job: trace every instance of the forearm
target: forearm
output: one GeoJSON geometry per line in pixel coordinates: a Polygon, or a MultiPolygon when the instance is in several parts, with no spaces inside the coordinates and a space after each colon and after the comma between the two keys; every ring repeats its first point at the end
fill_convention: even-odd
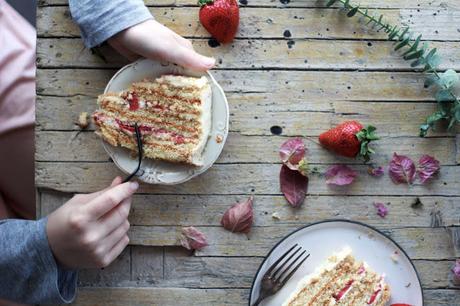
{"type": "Polygon", "coordinates": [[[85,45],[89,48],[96,46],[100,44],[109,38],[123,30],[149,19],[153,18],[149,11],[145,6],[142,0],[69,0],[69,4],[72,16],[75,22],[79,25],[85,45]]]}
{"type": "Polygon", "coordinates": [[[77,271],[72,271],[64,270],[57,265],[49,246],[46,231],[46,219],[42,219],[37,221],[15,220],[0,220],[0,297],[24,303],[69,303],[75,298],[77,282],[77,271]]]}

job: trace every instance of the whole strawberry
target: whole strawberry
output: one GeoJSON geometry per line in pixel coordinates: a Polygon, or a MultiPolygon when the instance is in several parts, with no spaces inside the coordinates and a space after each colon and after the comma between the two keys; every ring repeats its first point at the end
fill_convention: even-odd
{"type": "Polygon", "coordinates": [[[346,121],[331,129],[323,133],[319,136],[319,140],[322,146],[340,155],[353,158],[357,156],[362,156],[366,162],[370,159],[370,154],[375,152],[369,147],[369,143],[373,140],[377,140],[379,139],[374,133],[376,128],[372,126],[365,128],[358,121],[346,121]]]}
{"type": "Polygon", "coordinates": [[[198,0],[198,3],[201,7],[199,13],[199,17],[200,21],[205,28],[215,39],[221,43],[228,43],[234,40],[239,24],[239,8],[236,0],[198,0]]]}

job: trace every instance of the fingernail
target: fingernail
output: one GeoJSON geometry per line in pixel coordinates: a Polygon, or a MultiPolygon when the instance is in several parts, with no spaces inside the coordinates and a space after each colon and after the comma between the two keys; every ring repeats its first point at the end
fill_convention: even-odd
{"type": "Polygon", "coordinates": [[[215,64],[215,59],[213,58],[208,57],[204,57],[203,62],[206,67],[210,67],[209,68],[214,66],[215,64]]]}
{"type": "Polygon", "coordinates": [[[130,182],[130,185],[129,185],[132,190],[136,190],[140,187],[139,186],[138,182],[137,182],[133,181],[135,182],[130,182]]]}

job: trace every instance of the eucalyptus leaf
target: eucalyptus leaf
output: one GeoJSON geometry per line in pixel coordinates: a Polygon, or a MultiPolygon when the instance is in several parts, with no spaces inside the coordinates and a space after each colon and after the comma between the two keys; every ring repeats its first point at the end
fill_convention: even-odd
{"type": "Polygon", "coordinates": [[[406,39],[399,43],[398,43],[394,49],[396,51],[400,49],[406,45],[408,44],[409,40],[409,38],[406,38],[406,39]]]}
{"type": "Polygon", "coordinates": [[[383,17],[382,13],[379,17],[378,22],[376,23],[381,24],[383,17]]]}
{"type": "Polygon", "coordinates": [[[349,0],[345,0],[345,2],[343,4],[345,8],[348,8],[349,4],[349,0]]]}
{"type": "Polygon", "coordinates": [[[328,7],[332,6],[337,0],[329,0],[326,5],[328,7]]]}
{"type": "Polygon", "coordinates": [[[348,17],[352,17],[358,12],[359,8],[359,6],[352,8],[347,14],[348,17]]]}
{"type": "Polygon", "coordinates": [[[420,58],[416,60],[411,63],[411,67],[416,67],[421,65],[424,64],[425,61],[424,58],[420,57],[420,58]]]}
{"type": "Polygon", "coordinates": [[[438,79],[438,78],[435,74],[431,74],[433,75],[429,75],[425,80],[424,83],[424,87],[428,88],[429,87],[436,83],[437,83],[438,79]]]}
{"type": "Polygon", "coordinates": [[[452,87],[459,81],[459,77],[455,70],[451,69],[448,69],[448,70],[441,74],[439,82],[440,85],[448,89],[452,87]]]}
{"type": "Polygon", "coordinates": [[[419,58],[423,55],[423,50],[419,50],[417,51],[412,53],[405,56],[404,57],[405,60],[410,60],[414,59],[419,58]]]}
{"type": "Polygon", "coordinates": [[[409,30],[409,27],[406,27],[403,31],[399,36],[399,41],[405,40],[404,39],[404,37],[409,30]]]}
{"type": "Polygon", "coordinates": [[[436,102],[437,101],[441,103],[444,102],[449,102],[454,100],[454,98],[449,90],[445,89],[440,89],[442,90],[437,91],[435,95],[436,102]]]}
{"type": "Polygon", "coordinates": [[[430,60],[427,60],[427,64],[430,65],[433,70],[437,70],[435,69],[440,65],[441,59],[441,57],[439,55],[435,54],[428,59],[430,60]]]}
{"type": "Polygon", "coordinates": [[[398,35],[399,31],[400,30],[396,28],[398,27],[394,27],[394,28],[390,34],[389,35],[389,39],[392,40],[398,35]]]}
{"type": "Polygon", "coordinates": [[[430,58],[436,53],[437,49],[436,48],[432,48],[434,49],[431,49],[429,53],[428,53],[426,57],[426,61],[429,62],[430,58]]]}

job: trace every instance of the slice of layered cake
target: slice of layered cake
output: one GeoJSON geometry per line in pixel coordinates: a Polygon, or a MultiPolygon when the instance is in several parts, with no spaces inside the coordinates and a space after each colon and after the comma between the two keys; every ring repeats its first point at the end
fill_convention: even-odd
{"type": "Polygon", "coordinates": [[[211,127],[211,110],[212,98],[211,87],[206,77],[197,78],[172,75],[165,75],[153,81],[145,81],[134,83],[127,89],[119,93],[107,93],[98,97],[98,104],[100,108],[93,113],[93,119],[98,128],[96,133],[113,146],[121,146],[137,152],[134,124],[137,123],[142,135],[144,157],[174,162],[191,164],[197,166],[203,165],[202,155],[211,127]]]}
{"type": "Polygon", "coordinates": [[[365,263],[356,261],[352,255],[350,248],[346,248],[340,252],[335,254],[328,258],[326,263],[317,268],[314,272],[300,281],[297,289],[283,305],[285,306],[350,305],[348,306],[356,305],[363,306],[367,305],[380,306],[386,305],[390,298],[390,288],[384,281],[384,277],[371,270],[369,266],[365,263]]]}

